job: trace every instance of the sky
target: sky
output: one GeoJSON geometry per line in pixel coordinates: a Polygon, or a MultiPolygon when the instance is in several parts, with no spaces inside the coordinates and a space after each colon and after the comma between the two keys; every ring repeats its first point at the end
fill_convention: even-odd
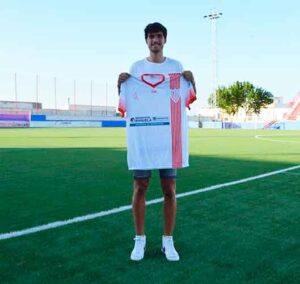
{"type": "Polygon", "coordinates": [[[148,23],[158,21],[168,28],[167,42],[164,48],[164,55],[181,61],[185,70],[193,71],[197,86],[198,99],[192,110],[196,113],[198,108],[206,106],[209,95],[212,91],[212,68],[211,23],[209,19],[202,17],[216,10],[223,13],[217,21],[217,65],[219,86],[228,86],[237,81],[248,81],[271,92],[275,97],[283,97],[285,102],[290,101],[300,89],[300,1],[294,0],[206,0],[175,1],[171,0],[111,0],[107,1],[93,0],[52,0],[34,1],[0,0],[0,100],[15,100],[15,73],[17,80],[17,101],[37,101],[36,79],[38,75],[38,100],[43,103],[43,108],[55,108],[54,91],[54,78],[56,78],[56,103],[58,108],[67,108],[68,103],[74,103],[74,79],[76,83],[76,104],[82,104],[107,105],[117,106],[118,100],[116,85],[119,72],[128,72],[132,63],[148,56],[149,52],[145,43],[143,30],[148,23]]]}

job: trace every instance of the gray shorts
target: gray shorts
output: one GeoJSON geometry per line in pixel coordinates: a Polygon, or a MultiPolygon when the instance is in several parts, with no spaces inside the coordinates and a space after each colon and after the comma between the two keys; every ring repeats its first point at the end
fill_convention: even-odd
{"type": "MultiPolygon", "coordinates": [[[[160,178],[167,179],[176,179],[177,173],[177,171],[178,170],[170,168],[172,169],[159,169],[160,178]]],[[[133,170],[133,173],[134,179],[149,179],[151,176],[151,170],[133,170]]]]}

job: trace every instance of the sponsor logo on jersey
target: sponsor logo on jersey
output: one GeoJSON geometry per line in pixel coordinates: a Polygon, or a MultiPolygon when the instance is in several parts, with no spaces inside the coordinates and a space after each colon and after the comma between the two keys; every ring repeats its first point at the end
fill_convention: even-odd
{"type": "Polygon", "coordinates": [[[170,124],[169,117],[152,117],[148,116],[146,117],[131,117],[129,120],[129,126],[133,127],[136,126],[155,126],[168,125],[170,124]]]}

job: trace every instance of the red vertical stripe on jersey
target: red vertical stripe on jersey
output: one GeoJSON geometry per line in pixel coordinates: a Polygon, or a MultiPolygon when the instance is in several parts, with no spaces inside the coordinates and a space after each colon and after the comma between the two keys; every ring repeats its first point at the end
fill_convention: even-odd
{"type": "Polygon", "coordinates": [[[189,109],[190,109],[190,104],[192,104],[197,98],[193,88],[191,88],[190,90],[189,88],[186,98],[185,106],[189,109]]]}
{"type": "Polygon", "coordinates": [[[126,108],[125,102],[121,97],[119,100],[118,110],[121,114],[121,117],[124,117],[125,116],[126,108]]]}
{"type": "Polygon", "coordinates": [[[170,81],[170,88],[171,90],[175,89],[179,89],[180,87],[180,75],[182,74],[178,73],[169,73],[170,81]]]}
{"type": "Polygon", "coordinates": [[[181,98],[176,102],[174,102],[171,97],[170,101],[171,105],[171,122],[172,142],[172,167],[175,168],[181,168],[182,166],[182,139],[181,118],[181,98]]]}

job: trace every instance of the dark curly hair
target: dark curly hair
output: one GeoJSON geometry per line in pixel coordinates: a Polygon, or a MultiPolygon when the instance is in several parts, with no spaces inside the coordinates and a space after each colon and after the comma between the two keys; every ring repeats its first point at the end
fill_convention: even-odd
{"type": "Polygon", "coordinates": [[[166,27],[164,27],[161,23],[155,22],[153,23],[151,23],[146,26],[144,30],[145,38],[146,40],[147,38],[149,33],[162,32],[165,39],[167,38],[167,31],[166,27]]]}

